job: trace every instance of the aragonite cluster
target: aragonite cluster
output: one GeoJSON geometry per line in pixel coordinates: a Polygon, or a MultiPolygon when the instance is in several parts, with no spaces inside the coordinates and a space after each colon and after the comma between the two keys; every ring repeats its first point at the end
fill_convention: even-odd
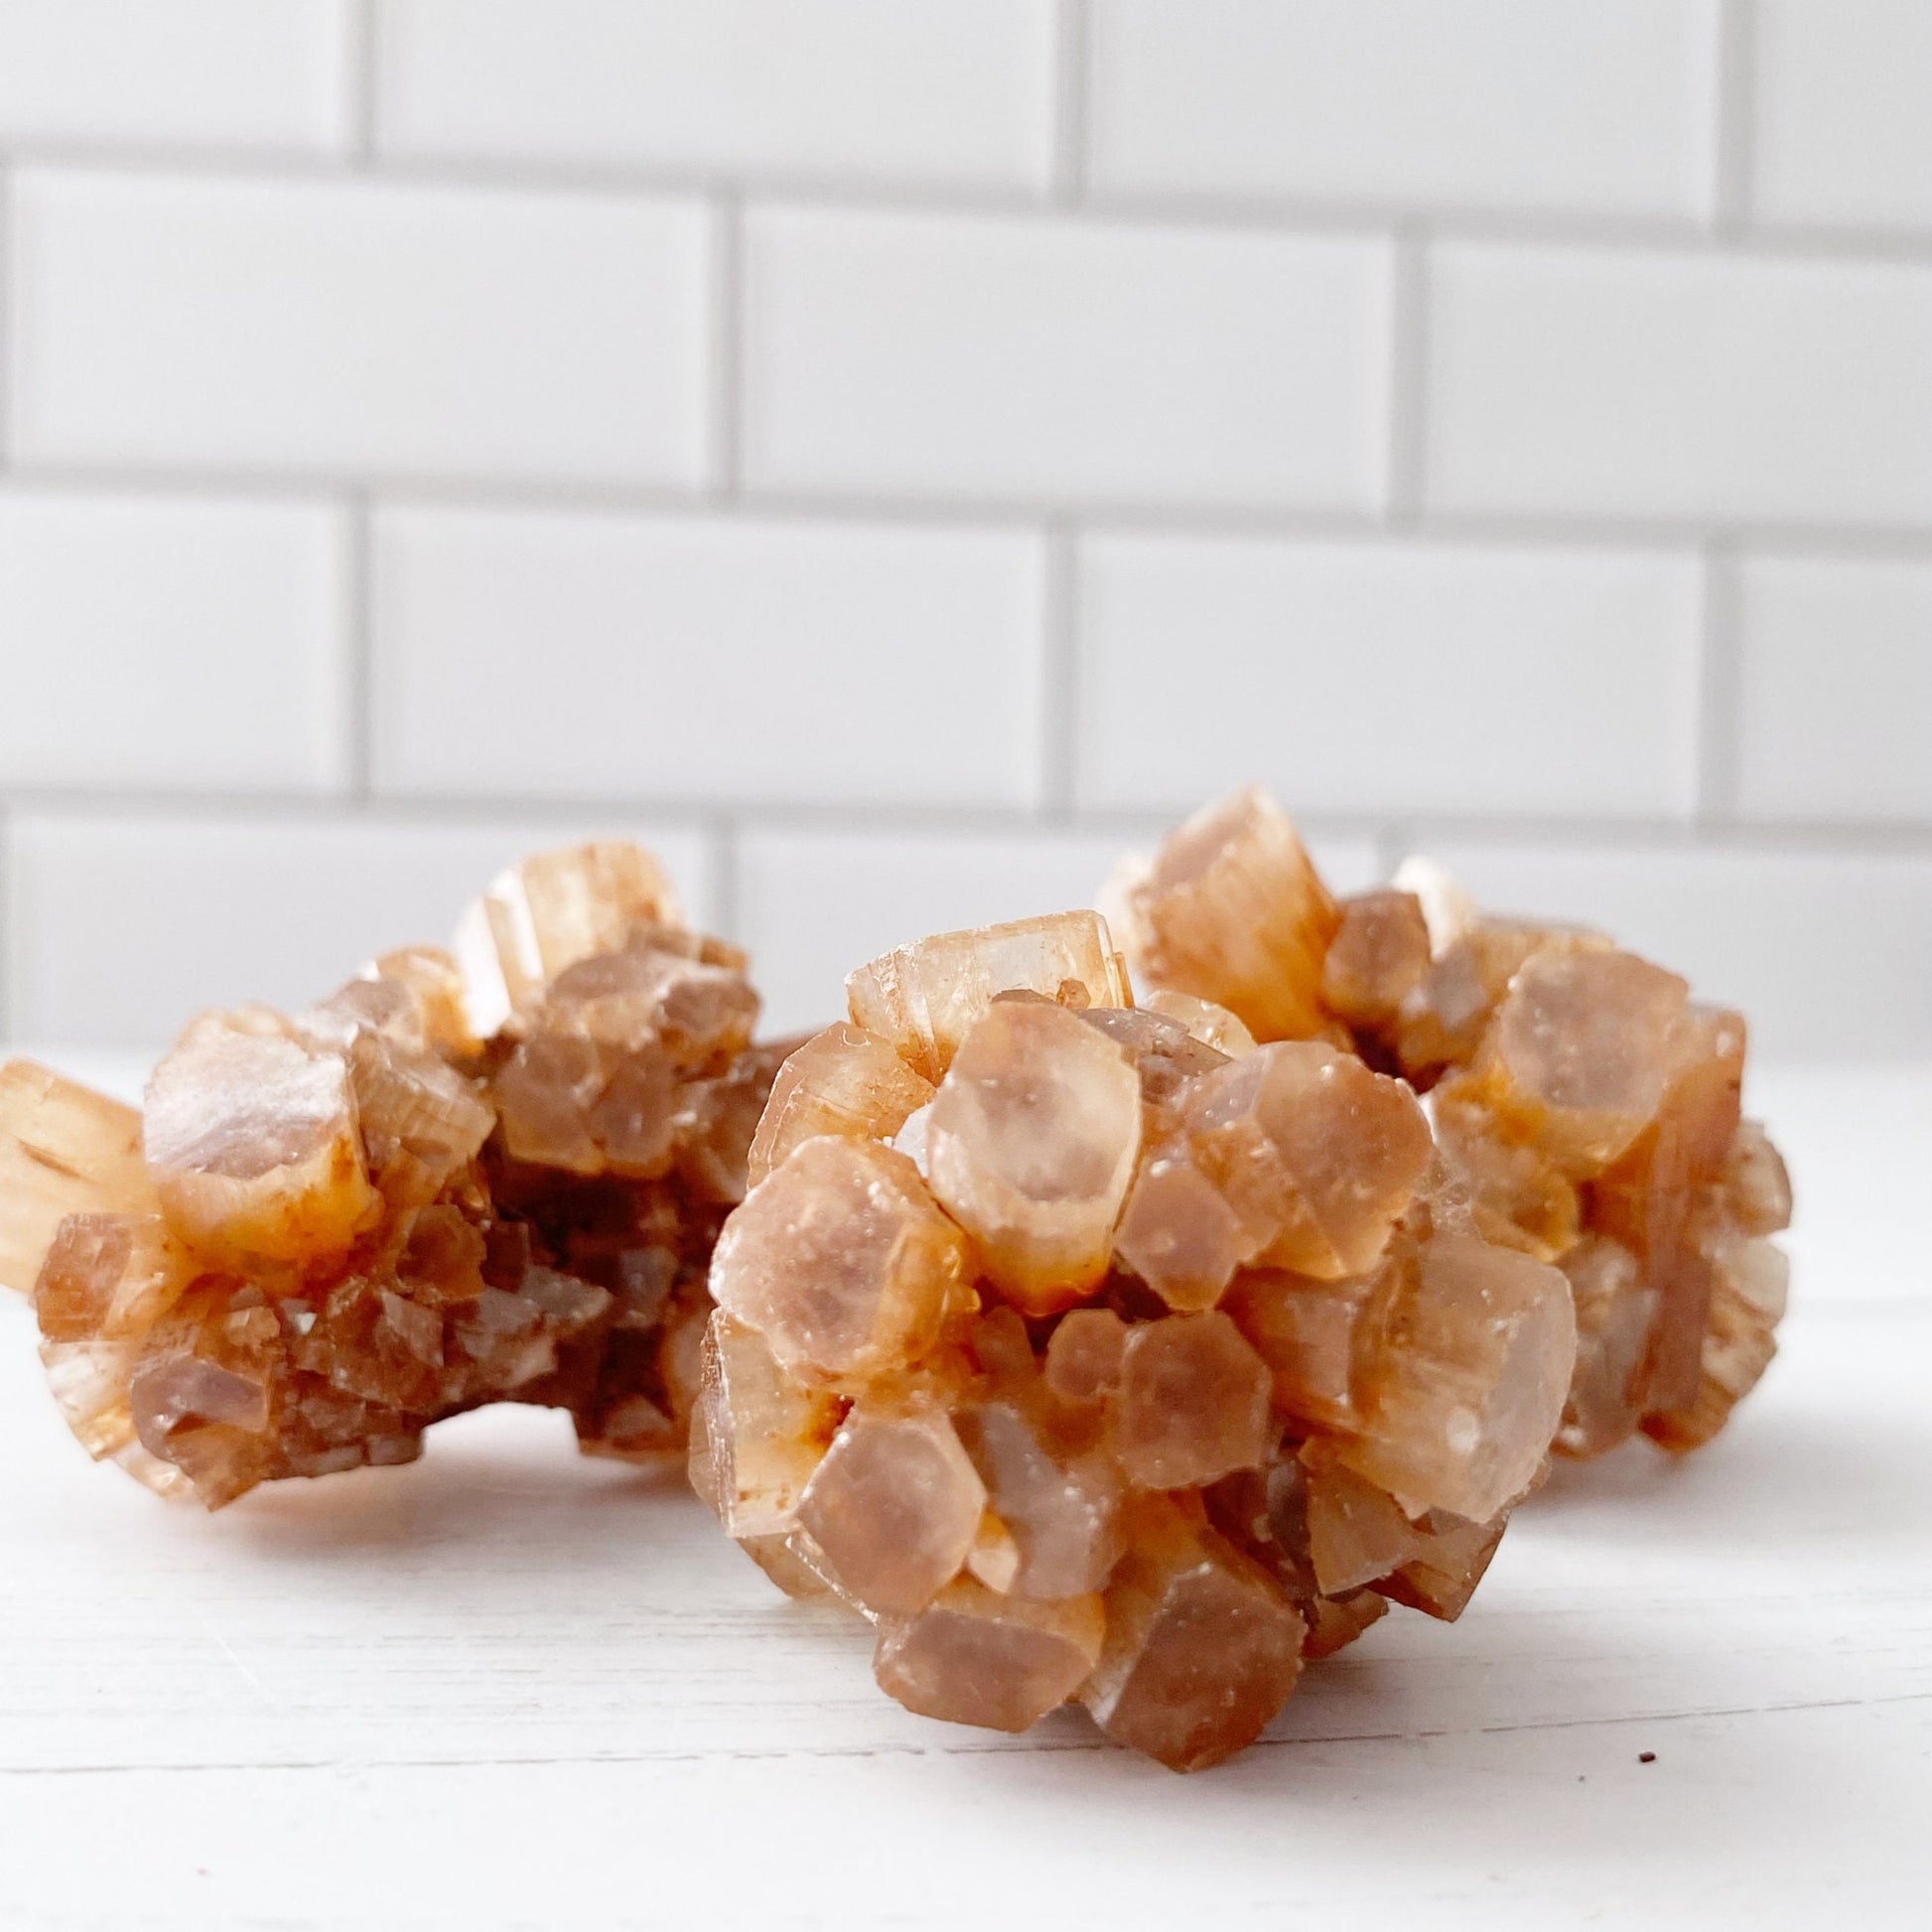
{"type": "Polygon", "coordinates": [[[451,952],[423,947],[386,955],[311,1011],[291,1017],[258,1006],[200,1016],[155,1069],[138,1112],[24,1060],[0,1068],[0,1279],[33,1294],[53,1392],[81,1444],[163,1492],[189,1491],[215,1508],[263,1481],[413,1459],[431,1423],[500,1400],[567,1408],[586,1450],[626,1456],[682,1449],[696,1393],[710,1252],[726,1212],[745,1192],[748,1146],[783,1048],[751,1044],[758,1004],[738,950],[688,929],[668,883],[648,853],[614,841],[537,856],[499,878],[466,915],[451,952]]]}
{"type": "Polygon", "coordinates": [[[1692,1003],[1684,982],[1583,931],[1482,918],[1426,867],[1390,891],[1337,901],[1278,807],[1250,791],[1200,814],[1107,896],[1146,990],[1138,1005],[1106,920],[1086,911],[934,937],[874,960],[848,980],[849,1019],[810,1039],[781,1068],[751,1153],[752,1191],[720,1236],[691,1459],[694,1484],[747,1552],[792,1594],[834,1594],[873,1620],[878,1682],[913,1712],[1014,1731],[1076,1700],[1109,1735],[1182,1771],[1214,1762],[1256,1737],[1310,1662],[1347,1645],[1394,1602],[1449,1621],[1459,1614],[1551,1452],[1590,1456],[1640,1430],[1675,1450],[1705,1441],[1765,1366],[1783,1297],[1784,1171],[1759,1128],[1739,1118],[1742,1022],[1692,1003]]]}
{"type": "Polygon", "coordinates": [[[793,1593],[832,1591],[876,1621],[879,1683],[914,1712],[1016,1731],[1076,1698],[1110,1735],[1179,1770],[1211,1763],[1253,1739],[1290,1694],[1304,1661],[1339,1649],[1396,1601],[1450,1619],[1470,1596],[1513,1506],[1538,1479],[1570,1386],[1577,1332],[1565,1275],[1489,1229],[1438,1156],[1425,1111],[1408,1083],[1324,1038],[1257,1041],[1226,1008],[1173,992],[1137,1007],[1102,918],[1087,911],[932,938],[877,960],[849,980],[850,1020],[815,1036],[782,1067],[752,1150],[753,1190],[727,1222],[713,1262],[713,1314],[691,1451],[694,1483],[753,1557],[793,1593]]]}
{"type": "Polygon", "coordinates": [[[1638,1432],[1680,1452],[1709,1441],[1769,1364],[1786,1297],[1788,1261],[1770,1238],[1789,1224],[1792,1196],[1784,1165],[1761,1127],[1739,1111],[1747,1030],[1740,1014],[1693,1001],[1687,982],[1587,929],[1483,915],[1439,868],[1412,860],[1388,889],[1337,900],[1322,885],[1289,821],[1265,794],[1251,789],[1207,808],[1170,837],[1151,865],[1127,865],[1104,896],[1129,953],[1150,984],[1224,1004],[1264,1039],[1325,1038],[1426,1096],[1445,1173],[1485,1236],[1561,1269],[1572,1289],[1580,1337],[1575,1375],[1555,1449],[1563,1456],[1594,1457],[1638,1432]]]}

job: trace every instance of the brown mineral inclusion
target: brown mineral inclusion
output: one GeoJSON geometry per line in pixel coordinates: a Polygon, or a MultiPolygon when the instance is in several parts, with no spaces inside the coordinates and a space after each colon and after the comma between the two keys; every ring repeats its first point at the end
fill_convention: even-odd
{"type": "Polygon", "coordinates": [[[609,841],[535,856],[498,879],[463,919],[454,956],[427,947],[387,954],[318,1007],[292,1018],[258,1007],[201,1016],[155,1069],[138,1113],[24,1061],[0,1068],[0,1278],[35,1295],[48,1373],[61,1408],[82,1444],[163,1492],[189,1491],[215,1508],[264,1480],[413,1459],[430,1423],[500,1399],[567,1408],[587,1451],[636,1457],[682,1449],[698,1387],[709,1254],[728,1209],[746,1193],[750,1139],[786,1046],[752,1045],[758,1002],[737,949],[689,930],[657,863],[637,846],[609,841]]]}
{"type": "Polygon", "coordinates": [[[1552,1453],[1594,1454],[1640,1429],[1674,1449],[1705,1440],[1764,1366],[1783,1290],[1782,1260],[1765,1239],[1789,1214],[1784,1170],[1759,1129],[1737,1117],[1742,1023],[1692,1003],[1683,982],[1586,932],[1477,918],[1450,883],[1424,868],[1403,888],[1336,901],[1273,801],[1251,790],[1204,811],[1109,894],[1149,993],[1138,1006],[1105,920],[1086,911],[928,938],[861,967],[849,980],[850,1014],[786,1061],[752,1149],[753,1189],[720,1236],[691,1467],[696,1489],[782,1589],[839,1598],[875,1623],[878,1682],[915,1713],[1012,1731],[1074,1700],[1112,1736],[1181,1771],[1213,1763],[1258,1736],[1310,1662],[1347,1645],[1394,1603],[1453,1620],[1552,1453]]]}

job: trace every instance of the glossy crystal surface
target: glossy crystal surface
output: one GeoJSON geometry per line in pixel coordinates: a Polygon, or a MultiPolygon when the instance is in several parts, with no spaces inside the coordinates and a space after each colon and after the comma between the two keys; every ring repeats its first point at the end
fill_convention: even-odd
{"type": "MultiPolygon", "coordinates": [[[[412,1459],[434,1421],[502,1399],[567,1408],[587,1451],[636,1457],[681,1450],[701,1386],[709,1254],[727,1210],[746,1193],[750,1139],[785,1048],[751,1045],[757,1003],[737,950],[684,929],[656,862],[636,848],[608,843],[539,855],[500,877],[466,917],[457,956],[421,946],[387,954],[316,1007],[292,1018],[257,1006],[198,1017],[154,1070],[138,1114],[19,1061],[0,1071],[0,1252],[12,1285],[35,1294],[49,1378],[65,1415],[89,1452],[118,1460],[151,1486],[220,1506],[263,1480],[412,1459]]],[[[782,1460],[726,1437],[737,1519],[750,1526],[782,1519],[791,1505],[782,1460]]],[[[757,1366],[744,1342],[727,1348],[730,1387],[750,1402],[757,1366]]],[[[819,1413],[793,1399],[787,1429],[819,1413]]]]}

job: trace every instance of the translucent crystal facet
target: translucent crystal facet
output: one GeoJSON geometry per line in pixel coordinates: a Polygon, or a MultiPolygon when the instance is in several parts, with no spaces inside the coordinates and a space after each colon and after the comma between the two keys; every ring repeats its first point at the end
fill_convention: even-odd
{"type": "Polygon", "coordinates": [[[1169,838],[1150,868],[1119,874],[1107,892],[1109,907],[1120,922],[1122,943],[1138,970],[1153,984],[1192,995],[1230,1010],[1258,1040],[1309,1038],[1324,1034],[1326,1016],[1319,999],[1324,957],[1340,916],[1291,823],[1266,794],[1252,788],[1204,810],[1169,838]]]}
{"type": "MultiPolygon", "coordinates": [[[[1182,1770],[1213,1762],[1255,1736],[1293,1687],[1303,1658],[1333,1655],[1397,1602],[1449,1620],[1469,1600],[1517,1499],[1538,1479],[1570,1394],[1577,1333],[1570,1282],[1439,1147],[1399,1049],[1449,953],[1467,950],[1469,1067],[1527,959],[1610,949],[1535,926],[1500,934],[1471,915],[1443,936],[1419,897],[1397,892],[1337,913],[1272,807],[1248,797],[1188,829],[1195,851],[1155,876],[1177,896],[1137,901],[1165,917],[1205,880],[1199,956],[1240,962],[1260,994],[1295,974],[1299,1019],[1259,1019],[1260,1031],[1320,1035],[1255,1042],[1235,971],[1164,987],[1135,1007],[1095,920],[1073,914],[908,945],[851,977],[852,1022],[819,1035],[781,1074],[757,1142],[762,1177],[726,1226],[711,1272],[719,1307],[691,1459],[698,1490],[784,1590],[826,1589],[877,1621],[876,1676],[910,1710],[1010,1729],[1077,1698],[1110,1734],[1182,1770]],[[745,1367],[728,1373],[726,1342],[747,1346],[745,1367]]],[[[1542,1080],[1533,1126],[1599,1102],[1565,1085],[1564,1041],[1543,1040],[1547,1066],[1511,1061],[1511,1077],[1542,1080]]],[[[1467,1126],[1538,1173],[1552,1157],[1470,1105],[1467,1126]]],[[[1776,1176],[1762,1157],[1733,1162],[1739,1195],[1774,1209],[1776,1176]]],[[[1575,1212],[1586,1182],[1552,1167],[1575,1212]]],[[[1746,1351],[1712,1360],[1714,1390],[1746,1351]]]]}
{"type": "Polygon", "coordinates": [[[751,1149],[750,1177],[754,1185],[764,1178],[801,1142],[820,1135],[891,1140],[909,1116],[932,1099],[933,1086],[905,1063],[889,1043],[848,1023],[840,1023],[814,1035],[789,1056],[778,1073],[751,1149]]]}
{"type": "Polygon", "coordinates": [[[932,1083],[941,1080],[962,1040],[999,993],[1025,990],[1071,1008],[1129,1006],[1126,975],[1104,921],[1092,912],[1069,912],[935,936],[893,951],[854,971],[846,982],[852,1023],[888,1042],[916,1073],[932,1083]]]}
{"type": "Polygon", "coordinates": [[[928,1176],[935,1197],[971,1239],[980,1270],[1009,1300],[1029,1313],[1047,1314],[1090,1293],[1106,1275],[1114,1227],[1134,1173],[1141,1137],[1141,1084],[1127,1056],[1081,1018],[1055,1005],[996,1001],[962,1041],[933,1102],[927,1127],[928,1176]]]}
{"type": "MultiPolygon", "coordinates": [[[[81,1444],[159,1489],[222,1505],[264,1480],[408,1460],[438,1418],[498,1399],[565,1407],[591,1452],[640,1457],[681,1450],[702,1384],[706,1263],[726,1209],[745,1194],[748,1144],[785,1046],[748,1043],[757,1005],[737,949],[663,922],[674,907],[648,855],[609,844],[537,857],[504,878],[465,929],[490,938],[466,964],[429,946],[393,951],[300,1016],[251,1007],[196,1020],[153,1073],[143,1116],[20,1063],[0,1071],[0,1232],[17,1285],[34,1290],[51,1387],[81,1444]],[[500,1032],[478,1032],[477,973],[504,1016],[500,1032]]],[[[810,1473],[810,1461],[721,1433],[734,1506],[748,1525],[782,1517],[810,1473]]],[[[778,1413],[828,1441],[841,1411],[786,1389],[778,1413]]],[[[721,1369],[750,1402],[758,1338],[735,1333],[721,1369]]]]}
{"type": "Polygon", "coordinates": [[[882,1687],[909,1710],[921,1715],[1011,1732],[1023,1731],[1077,1692],[1100,1657],[1106,1622],[1100,1597],[1089,1595],[1040,1601],[1000,1594],[969,1579],[960,1579],[915,1614],[882,1616],[874,1669],[882,1687]]]}
{"type": "Polygon", "coordinates": [[[831,1380],[874,1377],[917,1358],[931,1348],[967,1271],[963,1236],[935,1205],[911,1162],[879,1143],[820,1137],[801,1144],[746,1200],[727,1224],[712,1263],[711,1291],[719,1306],[763,1335],[777,1359],[794,1370],[831,1380]]]}
{"type": "Polygon", "coordinates": [[[1254,1740],[1285,1702],[1300,1672],[1304,1623],[1288,1596],[1251,1560],[1180,1506],[1159,1499],[1136,1522],[1127,1553],[1105,1597],[1106,1633],[1101,1659],[1079,1695],[1107,1733],[1176,1770],[1193,1770],[1215,1763],[1254,1740]]]}
{"type": "Polygon", "coordinates": [[[856,1409],[844,1423],[806,1487],[797,1512],[798,1526],[810,1537],[843,1590],[873,1612],[914,1612],[924,1607],[964,1566],[986,1504],[986,1489],[944,1412],[920,1405],[900,1415],[856,1409]]]}

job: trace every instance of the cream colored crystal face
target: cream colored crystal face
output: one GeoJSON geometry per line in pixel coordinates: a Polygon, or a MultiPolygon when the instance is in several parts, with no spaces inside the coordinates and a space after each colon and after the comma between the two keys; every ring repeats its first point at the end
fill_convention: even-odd
{"type": "Polygon", "coordinates": [[[15,1060],[0,1066],[0,1284],[29,1294],[58,1227],[69,1213],[135,1211],[152,1206],[152,1191],[142,1152],[140,1114],[31,1061],[15,1060]]]}
{"type": "Polygon", "coordinates": [[[801,1142],[822,1135],[853,1139],[892,1139],[910,1116],[932,1098],[934,1087],[905,1063],[889,1043],[848,1023],[840,1023],[813,1036],[791,1054],[778,1073],[751,1148],[750,1175],[753,1185],[765,1178],[801,1142]]]}
{"type": "Polygon", "coordinates": [[[927,1125],[927,1174],[936,1199],[969,1235],[980,1271],[1011,1302],[1028,1313],[1049,1314],[1090,1293],[1106,1275],[1114,1227],[1133,1174],[1141,1137],[1141,1081],[1124,1053],[1078,1016],[1052,1005],[998,1001],[965,1036],[935,1097],[927,1125]]]}
{"type": "MultiPolygon", "coordinates": [[[[525,939],[514,1032],[480,1038],[462,1009],[457,963],[430,946],[395,951],[298,1017],[252,1007],[196,1021],[153,1075],[143,1117],[23,1064],[0,1070],[0,1234],[16,1284],[34,1292],[50,1385],[77,1439],[154,1488],[219,1506],[263,1481],[411,1459],[438,1418],[493,1400],[567,1407],[588,1451],[636,1458],[680,1451],[700,1389],[705,1266],[726,1208],[745,1193],[748,1144],[783,1048],[748,1045],[756,1002],[737,949],[660,922],[669,907],[648,855],[609,846],[530,860],[496,896],[525,939]]],[[[784,1519],[843,1411],[832,1399],[783,1387],[757,1337],[734,1330],[717,1372],[749,1409],[759,1389],[776,1405],[764,1439],[720,1432],[732,1509],[751,1528],[784,1519]]]]}
{"type": "Polygon", "coordinates": [[[896,950],[856,970],[846,981],[852,1023],[890,1043],[910,1068],[930,1082],[940,1081],[963,1039],[1001,992],[1031,992],[1072,1008],[1131,1006],[1125,972],[1103,919],[1093,912],[1069,912],[935,936],[896,950]]]}

